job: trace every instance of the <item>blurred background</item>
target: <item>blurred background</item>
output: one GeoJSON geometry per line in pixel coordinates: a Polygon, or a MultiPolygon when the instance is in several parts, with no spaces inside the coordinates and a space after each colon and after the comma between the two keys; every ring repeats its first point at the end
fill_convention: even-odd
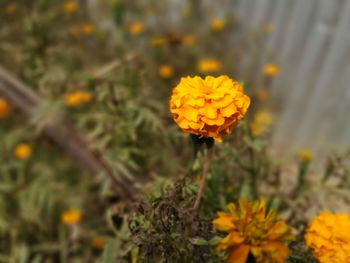
{"type": "Polygon", "coordinates": [[[241,161],[254,164],[258,171],[256,176],[261,192],[275,200],[276,207],[296,209],[288,213],[297,227],[305,223],[295,215],[310,217],[323,208],[349,208],[350,171],[342,163],[349,156],[350,128],[350,31],[350,0],[76,0],[2,0],[0,7],[0,262],[74,262],[97,262],[107,242],[111,246],[104,252],[105,258],[130,256],[132,248],[128,221],[131,201],[143,196],[159,199],[164,188],[185,174],[191,154],[187,136],[175,125],[169,112],[169,99],[173,88],[183,76],[228,75],[243,84],[245,91],[253,100],[246,120],[218,146],[219,152],[214,169],[219,182],[212,179],[207,203],[208,215],[224,207],[229,196],[259,196],[251,188],[250,171],[241,161]],[[310,162],[319,168],[328,153],[334,153],[323,172],[312,174],[309,179],[315,183],[309,193],[295,198],[292,187],[304,185],[310,162]],[[333,188],[325,189],[323,183],[334,176],[333,188]]]}

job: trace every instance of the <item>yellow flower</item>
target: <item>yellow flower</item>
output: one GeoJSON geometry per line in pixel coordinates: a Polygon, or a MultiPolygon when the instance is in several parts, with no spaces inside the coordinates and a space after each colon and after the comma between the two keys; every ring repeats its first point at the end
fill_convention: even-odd
{"type": "Polygon", "coordinates": [[[214,31],[222,31],[224,29],[225,25],[225,21],[223,19],[217,18],[215,20],[214,18],[211,22],[211,29],[214,31]]]}
{"type": "Polygon", "coordinates": [[[219,231],[226,232],[227,236],[218,243],[217,251],[228,251],[227,260],[230,263],[245,263],[250,252],[254,257],[256,263],[284,263],[289,253],[288,247],[283,243],[294,239],[290,228],[284,220],[278,219],[276,214],[272,209],[266,214],[266,204],[265,200],[261,200],[251,203],[245,199],[241,199],[238,208],[232,203],[228,205],[229,213],[219,212],[218,217],[213,222],[214,228],[219,231]]]}
{"type": "Polygon", "coordinates": [[[152,38],[149,43],[150,43],[151,46],[161,46],[165,44],[166,44],[167,41],[166,38],[160,37],[154,37],[156,38],[152,38]]]}
{"type": "Polygon", "coordinates": [[[279,67],[275,64],[266,64],[264,67],[264,74],[268,76],[274,76],[278,75],[279,71],[279,67]]]}
{"type": "Polygon", "coordinates": [[[222,135],[229,134],[238,122],[245,115],[250,104],[250,98],[244,94],[243,90],[240,84],[226,76],[214,77],[208,76],[203,80],[200,76],[182,78],[179,84],[174,89],[170,101],[170,110],[176,123],[184,132],[194,134],[203,137],[211,137],[220,142],[222,135]]]}
{"type": "Polygon", "coordinates": [[[81,32],[86,35],[91,35],[94,31],[94,27],[93,25],[89,23],[84,23],[86,24],[82,24],[80,27],[81,32]]]}
{"type": "Polygon", "coordinates": [[[262,88],[256,91],[256,96],[259,101],[264,101],[269,98],[270,94],[268,90],[264,88],[262,88]]]}
{"type": "Polygon", "coordinates": [[[251,132],[254,136],[258,136],[261,135],[267,131],[269,127],[273,122],[273,118],[271,114],[267,111],[262,111],[258,112],[254,115],[252,123],[250,124],[250,128],[251,132]]]}
{"type": "Polygon", "coordinates": [[[68,1],[64,3],[63,7],[65,11],[65,12],[70,13],[74,13],[77,9],[78,6],[76,2],[74,1],[68,1]]]}
{"type": "Polygon", "coordinates": [[[4,99],[0,98],[0,119],[6,118],[8,116],[10,109],[8,102],[4,99]]]}
{"type": "Polygon", "coordinates": [[[72,225],[77,223],[80,222],[81,218],[81,214],[79,210],[73,208],[63,212],[61,215],[61,222],[64,224],[68,225],[72,225]]]}
{"type": "Polygon", "coordinates": [[[197,38],[195,36],[191,35],[188,35],[184,37],[183,40],[183,44],[188,46],[192,46],[193,45],[197,42],[197,38]]]}
{"type": "Polygon", "coordinates": [[[94,249],[101,250],[104,248],[105,242],[102,238],[97,237],[97,238],[92,239],[91,241],[91,245],[94,249]]]}
{"type": "Polygon", "coordinates": [[[140,22],[134,22],[129,25],[129,30],[130,34],[134,35],[138,35],[142,33],[143,33],[144,29],[144,24],[140,22]]]}
{"type": "Polygon", "coordinates": [[[313,249],[313,254],[315,258],[317,258],[320,263],[341,263],[350,262],[350,214],[333,214],[327,211],[322,212],[311,221],[306,231],[305,237],[306,243],[309,247],[313,249]]]}
{"type": "Polygon", "coordinates": [[[304,150],[300,151],[299,155],[302,161],[306,163],[308,163],[312,160],[313,156],[312,152],[308,150],[304,150]]]}
{"type": "Polygon", "coordinates": [[[22,160],[27,159],[31,154],[32,150],[30,145],[28,144],[26,144],[22,143],[24,144],[19,144],[15,147],[14,152],[14,156],[17,158],[15,159],[22,160]]]}
{"type": "Polygon", "coordinates": [[[218,60],[214,59],[207,58],[209,59],[203,59],[199,61],[197,67],[200,72],[204,73],[208,73],[217,72],[221,70],[222,69],[222,65],[221,64],[218,60]]]}
{"type": "Polygon", "coordinates": [[[90,92],[84,91],[74,91],[70,93],[69,93],[65,96],[65,100],[67,105],[72,107],[80,105],[89,103],[92,99],[92,95],[90,92]]]}
{"type": "Polygon", "coordinates": [[[171,78],[174,74],[174,70],[172,66],[167,64],[166,64],[159,66],[159,75],[163,78],[171,78]]]}
{"type": "Polygon", "coordinates": [[[16,13],[17,9],[17,6],[14,4],[10,4],[8,5],[4,8],[4,12],[8,15],[12,15],[16,13]]]}

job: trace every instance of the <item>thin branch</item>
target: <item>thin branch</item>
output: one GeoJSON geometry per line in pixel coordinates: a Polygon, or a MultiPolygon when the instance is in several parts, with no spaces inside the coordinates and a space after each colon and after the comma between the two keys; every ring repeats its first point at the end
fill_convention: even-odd
{"type": "MultiPolygon", "coordinates": [[[[88,139],[77,129],[74,126],[68,117],[64,113],[60,113],[59,119],[63,120],[63,125],[61,122],[58,126],[54,121],[58,117],[53,115],[49,122],[44,125],[43,134],[53,141],[76,160],[81,166],[95,175],[101,172],[105,172],[113,183],[117,190],[121,198],[132,200],[135,198],[135,190],[132,183],[127,179],[117,175],[105,158],[102,152],[98,151],[88,139]]],[[[1,67],[0,68],[0,93],[15,105],[26,115],[30,118],[33,116],[36,108],[40,105],[42,100],[32,89],[1,67]]]]}

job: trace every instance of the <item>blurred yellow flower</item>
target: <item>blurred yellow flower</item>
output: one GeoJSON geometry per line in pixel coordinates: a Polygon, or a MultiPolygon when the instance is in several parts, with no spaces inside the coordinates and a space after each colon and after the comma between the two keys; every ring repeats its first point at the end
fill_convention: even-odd
{"type": "Polygon", "coordinates": [[[104,239],[98,237],[91,240],[91,245],[94,249],[101,250],[104,248],[105,243],[104,239]]]}
{"type": "Polygon", "coordinates": [[[250,98],[246,96],[240,84],[226,76],[215,77],[207,76],[204,80],[200,77],[191,77],[181,78],[180,83],[174,89],[170,101],[170,110],[176,123],[184,132],[194,134],[203,137],[211,137],[220,142],[222,136],[230,133],[240,119],[244,117],[250,104],[250,98]]]}
{"type": "Polygon", "coordinates": [[[144,32],[144,24],[140,22],[134,22],[129,25],[129,30],[130,34],[134,35],[138,35],[144,32]]]}
{"type": "Polygon", "coordinates": [[[91,35],[94,31],[95,28],[93,27],[95,26],[89,23],[85,23],[81,25],[80,28],[81,32],[85,35],[91,35]]]}
{"type": "Polygon", "coordinates": [[[309,150],[304,150],[300,151],[299,155],[301,159],[303,162],[308,163],[312,160],[313,156],[313,153],[309,150]]]}
{"type": "Polygon", "coordinates": [[[263,110],[265,111],[260,111],[255,114],[254,114],[252,122],[250,123],[250,127],[251,133],[255,136],[259,136],[266,132],[271,124],[273,123],[273,118],[272,114],[267,111],[263,110]]]}
{"type": "Polygon", "coordinates": [[[65,12],[70,13],[74,13],[77,9],[78,8],[78,4],[74,1],[66,1],[63,6],[65,12]]]}
{"type": "Polygon", "coordinates": [[[273,32],[273,25],[269,23],[265,23],[264,25],[263,23],[262,30],[263,32],[268,34],[273,32]]]}
{"type": "Polygon", "coordinates": [[[67,105],[72,107],[80,105],[89,103],[92,99],[92,95],[90,92],[86,91],[78,90],[79,91],[74,91],[67,94],[66,93],[65,100],[67,105]]]}
{"type": "Polygon", "coordinates": [[[220,18],[217,18],[212,20],[210,26],[211,24],[211,29],[214,31],[221,31],[223,30],[225,26],[225,22],[224,20],[220,18]]]}
{"type": "Polygon", "coordinates": [[[284,263],[289,253],[288,247],[283,243],[294,239],[290,228],[284,220],[278,219],[276,213],[271,209],[267,214],[265,200],[261,200],[251,203],[245,199],[240,199],[238,208],[232,203],[227,206],[229,213],[222,212],[218,212],[218,217],[213,222],[214,228],[219,231],[226,232],[228,235],[219,242],[217,247],[218,251],[228,251],[227,260],[230,263],[246,263],[249,253],[253,255],[256,263],[284,263]]]}
{"type": "Polygon", "coordinates": [[[350,262],[350,214],[334,214],[326,211],[319,214],[319,215],[312,219],[306,231],[305,237],[306,243],[309,247],[313,249],[313,256],[321,263],[341,263],[350,262]]]}
{"type": "Polygon", "coordinates": [[[265,75],[270,76],[275,76],[279,74],[279,67],[275,64],[267,64],[264,66],[264,70],[263,70],[265,75]]]}
{"type": "Polygon", "coordinates": [[[73,208],[68,210],[67,210],[62,213],[61,216],[61,222],[64,224],[68,225],[72,225],[77,223],[80,222],[81,218],[81,214],[79,210],[73,208]]]}
{"type": "Polygon", "coordinates": [[[26,144],[22,143],[24,144],[19,144],[15,147],[14,152],[14,156],[17,158],[15,159],[22,160],[27,159],[31,154],[32,150],[30,145],[28,144],[26,144]]]}
{"type": "Polygon", "coordinates": [[[260,101],[264,101],[268,99],[270,95],[269,91],[267,89],[263,88],[259,89],[258,89],[255,94],[256,94],[256,98],[260,101]]]}
{"type": "Polygon", "coordinates": [[[199,71],[199,72],[206,73],[211,73],[220,71],[222,68],[221,62],[215,59],[208,58],[206,59],[202,59],[198,62],[197,67],[199,71]]]}
{"type": "Polygon", "coordinates": [[[8,116],[10,109],[10,107],[8,103],[5,99],[0,98],[0,119],[6,118],[8,116]]]}
{"type": "Polygon", "coordinates": [[[197,40],[196,36],[190,35],[188,35],[184,37],[183,40],[183,44],[189,46],[190,46],[194,45],[197,41],[197,40]]]}
{"type": "Polygon", "coordinates": [[[15,14],[17,10],[17,6],[14,4],[10,4],[8,5],[4,8],[4,12],[8,15],[10,15],[15,14]]]}
{"type": "Polygon", "coordinates": [[[154,37],[156,38],[152,38],[149,43],[150,43],[151,46],[161,46],[165,44],[166,44],[167,41],[166,38],[162,37],[154,37]]]}
{"type": "Polygon", "coordinates": [[[163,78],[171,78],[174,74],[174,70],[172,66],[167,64],[164,64],[159,67],[159,75],[163,78]]]}

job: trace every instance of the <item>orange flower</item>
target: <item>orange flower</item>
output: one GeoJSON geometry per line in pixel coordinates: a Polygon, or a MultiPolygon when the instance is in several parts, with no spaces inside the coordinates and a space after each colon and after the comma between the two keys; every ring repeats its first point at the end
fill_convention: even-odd
{"type": "Polygon", "coordinates": [[[89,23],[84,23],[86,24],[82,24],[80,27],[82,33],[86,35],[91,35],[94,31],[94,27],[93,25],[89,23]]]}
{"type": "Polygon", "coordinates": [[[170,110],[176,123],[184,132],[194,134],[203,137],[211,137],[218,141],[221,141],[221,136],[231,133],[238,121],[243,118],[250,104],[250,98],[244,94],[243,90],[240,84],[226,76],[214,77],[208,76],[204,79],[197,76],[192,78],[190,77],[182,78],[179,84],[174,89],[170,101],[170,110]]]}
{"type": "Polygon", "coordinates": [[[68,1],[64,3],[63,7],[65,11],[65,12],[69,13],[73,13],[76,12],[78,6],[76,2],[74,1],[68,1]]]}
{"type": "Polygon", "coordinates": [[[238,208],[232,203],[228,205],[229,213],[219,212],[218,217],[213,222],[214,228],[219,231],[226,232],[228,235],[219,242],[217,247],[218,251],[228,251],[227,260],[230,263],[246,263],[249,253],[253,255],[256,263],[284,263],[288,255],[289,251],[287,246],[282,242],[293,240],[294,236],[291,234],[291,230],[284,220],[278,219],[276,214],[272,209],[266,214],[266,204],[265,200],[256,201],[251,203],[245,199],[241,199],[238,208]]]}
{"type": "Polygon", "coordinates": [[[167,64],[166,64],[159,66],[159,75],[163,78],[171,78],[174,74],[174,70],[172,66],[167,64]]]}
{"type": "Polygon", "coordinates": [[[270,94],[268,90],[264,88],[262,88],[256,91],[256,96],[259,101],[264,101],[269,98],[270,94]]]}
{"type": "Polygon", "coordinates": [[[15,159],[22,160],[27,159],[31,154],[32,150],[30,145],[28,144],[26,144],[22,143],[24,144],[19,144],[15,147],[14,152],[14,156],[17,158],[15,159]]]}
{"type": "Polygon", "coordinates": [[[8,116],[10,109],[8,102],[4,99],[0,98],[0,119],[6,118],[8,116]]]}
{"type": "Polygon", "coordinates": [[[101,250],[104,248],[105,242],[102,238],[97,237],[97,238],[92,239],[91,241],[91,245],[94,249],[101,250]]]}
{"type": "Polygon", "coordinates": [[[152,38],[149,43],[150,43],[151,46],[161,46],[165,44],[166,44],[167,41],[166,38],[162,37],[154,37],[156,38],[152,38]]]}
{"type": "Polygon", "coordinates": [[[80,222],[81,218],[81,214],[79,210],[75,209],[68,209],[70,210],[64,211],[61,215],[61,221],[63,224],[70,225],[76,224],[76,223],[80,222]]]}
{"type": "Polygon", "coordinates": [[[8,15],[12,15],[16,13],[17,9],[17,6],[14,4],[10,4],[8,5],[4,8],[4,12],[8,15]]]}
{"type": "Polygon", "coordinates": [[[188,35],[184,37],[183,40],[183,44],[188,46],[192,46],[193,45],[197,42],[197,38],[195,36],[191,35],[188,35]]]}
{"type": "Polygon", "coordinates": [[[89,103],[92,99],[92,95],[90,92],[84,91],[74,91],[70,93],[69,93],[65,96],[65,100],[67,105],[72,107],[80,105],[89,103]]]}
{"type": "Polygon", "coordinates": [[[308,163],[312,160],[313,156],[313,153],[311,151],[307,150],[303,150],[299,152],[299,155],[302,161],[302,162],[307,163],[308,163]]]}
{"type": "Polygon", "coordinates": [[[275,76],[279,74],[279,67],[275,64],[266,64],[264,67],[264,74],[271,77],[275,76]]]}
{"type": "Polygon", "coordinates": [[[217,18],[215,20],[214,18],[211,22],[211,29],[214,31],[222,31],[224,29],[225,25],[225,21],[223,19],[217,18]]]}
{"type": "Polygon", "coordinates": [[[206,73],[218,72],[219,71],[222,69],[222,65],[221,64],[218,60],[209,58],[205,59],[203,59],[198,62],[197,69],[198,67],[199,72],[206,73]]]}
{"type": "Polygon", "coordinates": [[[350,214],[333,214],[326,211],[322,212],[311,221],[306,231],[305,237],[306,243],[309,247],[313,249],[313,256],[321,263],[341,263],[350,262],[350,214]]]}
{"type": "Polygon", "coordinates": [[[140,22],[134,22],[129,25],[129,30],[130,34],[134,35],[138,35],[144,32],[144,24],[140,22]]]}
{"type": "Polygon", "coordinates": [[[250,127],[251,133],[255,136],[259,136],[265,133],[273,122],[273,117],[269,112],[264,110],[264,111],[257,112],[254,116],[253,119],[252,124],[251,122],[250,127]]]}

